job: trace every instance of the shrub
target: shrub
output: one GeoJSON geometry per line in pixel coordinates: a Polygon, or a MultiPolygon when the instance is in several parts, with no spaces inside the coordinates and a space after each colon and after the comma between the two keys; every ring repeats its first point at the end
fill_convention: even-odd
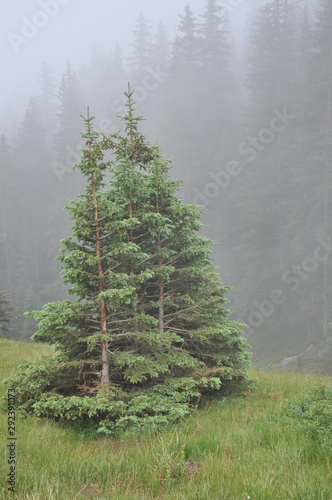
{"type": "Polygon", "coordinates": [[[303,432],[312,439],[320,444],[324,449],[332,451],[332,386],[323,385],[309,392],[305,391],[295,398],[284,401],[282,408],[282,418],[285,422],[298,428],[299,432],[303,432]]]}

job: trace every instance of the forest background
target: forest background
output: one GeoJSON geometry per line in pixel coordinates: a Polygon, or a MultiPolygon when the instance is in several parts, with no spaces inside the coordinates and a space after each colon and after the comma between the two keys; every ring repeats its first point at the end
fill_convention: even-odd
{"type": "MultiPolygon", "coordinates": [[[[28,339],[36,330],[36,322],[23,316],[24,311],[41,308],[47,302],[62,299],[66,293],[60,278],[60,263],[55,260],[60,241],[70,233],[70,222],[62,207],[84,189],[84,178],[71,168],[80,158],[82,118],[88,103],[98,129],[108,135],[122,126],[116,115],[124,115],[123,95],[129,80],[136,93],[137,111],[147,119],[143,130],[151,142],[159,142],[165,156],[173,158],[172,176],[186,180],[182,195],[185,202],[203,205],[206,209],[204,234],[214,239],[213,255],[224,283],[234,288],[229,295],[232,318],[248,324],[247,335],[254,352],[254,360],[275,360],[303,351],[311,345],[322,346],[330,339],[332,229],[331,225],[332,71],[332,2],[328,0],[313,2],[278,0],[251,3],[240,47],[229,20],[240,7],[236,3],[207,0],[196,13],[187,5],[180,15],[175,39],[163,23],[151,26],[143,13],[138,15],[129,46],[106,46],[93,42],[85,63],[76,67],[68,60],[59,79],[48,63],[42,63],[36,81],[38,87],[21,116],[15,106],[5,105],[0,114],[0,290],[7,292],[18,313],[8,334],[14,338],[28,339]]],[[[14,51],[23,49],[23,42],[13,37],[9,40],[14,51]]]]}

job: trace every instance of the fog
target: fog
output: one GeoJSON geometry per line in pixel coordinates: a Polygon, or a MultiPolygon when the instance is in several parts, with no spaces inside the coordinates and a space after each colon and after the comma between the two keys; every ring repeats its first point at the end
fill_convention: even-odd
{"type": "Polygon", "coordinates": [[[332,0],[303,1],[271,0],[175,0],[160,2],[149,0],[97,1],[79,0],[15,0],[2,5],[0,51],[2,73],[0,107],[1,111],[0,192],[0,290],[8,291],[21,316],[13,322],[11,336],[28,339],[37,326],[22,316],[23,312],[66,296],[61,284],[59,263],[55,259],[61,240],[70,233],[70,222],[62,208],[68,198],[73,198],[84,189],[83,181],[71,168],[79,157],[81,118],[88,104],[96,119],[96,127],[107,134],[120,126],[117,115],[123,113],[122,96],[129,81],[136,90],[137,110],[146,118],[143,129],[150,141],[159,143],[166,156],[173,158],[173,177],[187,180],[181,194],[186,202],[205,206],[204,233],[215,241],[213,255],[224,283],[234,289],[229,293],[231,317],[248,325],[246,334],[253,348],[255,363],[276,362],[296,354],[299,363],[319,358],[330,339],[332,289],[331,272],[331,239],[332,49],[332,0]],[[190,18],[197,25],[190,31],[190,18]]]}
{"type": "MultiPolygon", "coordinates": [[[[56,74],[61,74],[68,60],[76,67],[87,61],[93,42],[108,49],[113,48],[117,41],[126,55],[129,51],[129,45],[132,41],[135,21],[141,11],[151,26],[157,26],[160,20],[166,25],[171,39],[175,36],[178,24],[178,14],[182,12],[187,1],[154,2],[151,0],[126,0],[122,2],[99,0],[92,2],[88,0],[65,0],[61,2],[42,0],[26,0],[25,2],[15,1],[3,5],[0,23],[1,37],[0,47],[1,67],[5,69],[3,76],[1,100],[2,104],[8,103],[19,111],[36,88],[36,76],[42,61],[46,61],[56,74]]],[[[251,2],[235,2],[237,8],[230,6],[230,16],[240,38],[248,6],[251,2]]],[[[204,5],[203,0],[194,0],[189,4],[196,15],[201,12],[204,5]]]]}

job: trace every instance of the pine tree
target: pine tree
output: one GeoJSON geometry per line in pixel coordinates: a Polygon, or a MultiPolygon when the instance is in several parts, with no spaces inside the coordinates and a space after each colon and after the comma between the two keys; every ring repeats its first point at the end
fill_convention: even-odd
{"type": "Polygon", "coordinates": [[[152,38],[151,29],[145,17],[141,13],[136,21],[136,26],[134,32],[134,42],[131,44],[132,48],[132,53],[128,60],[130,64],[132,76],[141,86],[142,82],[140,81],[146,74],[147,68],[151,67],[152,61],[152,38]]]}
{"type": "Polygon", "coordinates": [[[222,85],[224,90],[230,90],[229,84],[234,82],[229,82],[229,69],[231,53],[228,35],[229,35],[225,8],[219,5],[217,0],[208,0],[205,9],[205,13],[201,16],[203,21],[200,28],[202,38],[201,51],[201,58],[204,69],[212,78],[217,77],[220,85],[222,85]]]}
{"type": "Polygon", "coordinates": [[[56,125],[56,88],[55,79],[52,74],[52,72],[47,63],[43,62],[39,75],[38,82],[40,93],[38,97],[41,113],[42,121],[42,125],[45,130],[47,139],[49,144],[49,149],[52,150],[53,136],[56,125]]]}
{"type": "Polygon", "coordinates": [[[183,15],[179,15],[180,19],[171,57],[168,77],[165,82],[165,94],[161,106],[159,131],[160,129],[161,139],[165,145],[166,151],[172,152],[175,159],[174,163],[175,169],[180,167],[186,175],[195,175],[201,166],[200,153],[203,149],[202,132],[200,125],[200,116],[202,92],[200,83],[201,71],[199,60],[199,48],[198,23],[187,3],[183,15]]]}
{"type": "Polygon", "coordinates": [[[186,66],[186,71],[189,71],[190,67],[196,67],[199,63],[199,44],[198,23],[192,12],[189,4],[187,3],[185,7],[184,14],[179,16],[181,20],[178,27],[178,32],[174,46],[174,61],[177,66],[186,66]]]}
{"type": "Polygon", "coordinates": [[[128,80],[124,70],[122,58],[121,47],[116,43],[112,52],[107,52],[94,43],[91,48],[91,57],[89,63],[80,70],[80,78],[84,92],[84,96],[94,110],[97,122],[101,124],[101,128],[103,128],[103,122],[107,123],[107,119],[110,121],[109,113],[105,114],[105,103],[107,108],[111,105],[113,100],[118,99],[122,89],[128,80]],[[112,83],[110,86],[110,80],[112,83]]]}
{"type": "MultiPolygon", "coordinates": [[[[38,99],[32,97],[30,101],[17,137],[13,153],[17,178],[16,179],[15,191],[17,200],[15,209],[16,219],[13,231],[16,235],[15,260],[12,267],[15,273],[14,290],[11,294],[13,300],[21,314],[27,305],[31,308],[41,307],[43,303],[40,296],[42,291],[49,281],[50,275],[45,249],[48,243],[48,233],[47,226],[49,213],[47,209],[51,194],[48,188],[48,182],[51,176],[50,162],[38,99]],[[40,206],[46,207],[40,211],[40,206]]],[[[18,327],[18,336],[30,336],[33,332],[29,326],[29,322],[25,320],[18,327]]]]}
{"type": "Polygon", "coordinates": [[[139,428],[148,424],[162,425],[176,421],[188,412],[191,405],[205,395],[222,393],[240,386],[247,379],[248,355],[241,325],[227,320],[228,311],[224,309],[226,288],[221,284],[217,271],[210,261],[210,240],[199,236],[201,211],[193,205],[183,204],[177,193],[181,183],[170,179],[170,164],[161,154],[159,147],[150,145],[138,129],[141,118],[134,115],[133,92],[127,92],[127,113],[124,118],[125,134],[121,136],[102,137],[92,129],[93,118],[85,118],[85,147],[77,167],[86,179],[86,192],[68,205],[73,223],[73,235],[63,241],[64,249],[59,253],[65,283],[70,284],[71,299],[45,305],[42,311],[30,313],[39,321],[39,329],[33,339],[55,344],[59,355],[45,360],[40,365],[26,364],[14,382],[24,407],[42,416],[85,422],[103,432],[113,434],[125,428],[139,428]],[[104,186],[107,171],[112,173],[110,186],[104,186]],[[112,152],[111,162],[105,161],[112,152]]]}
{"type": "MultiPolygon", "coordinates": [[[[312,97],[314,88],[312,75],[313,49],[313,28],[307,5],[300,12],[298,23],[297,49],[295,62],[297,91],[294,97],[294,113],[297,118],[288,134],[288,140],[292,145],[287,154],[288,177],[283,189],[283,212],[286,223],[283,238],[285,245],[288,251],[284,258],[287,268],[291,269],[294,262],[302,262],[304,249],[308,252],[314,252],[316,243],[312,236],[312,228],[321,226],[321,210],[317,206],[317,194],[320,190],[321,176],[313,172],[313,164],[316,164],[316,125],[313,120],[307,117],[313,117],[314,107],[312,97]]],[[[287,302],[287,308],[284,312],[284,318],[291,317],[292,324],[286,328],[292,330],[294,337],[298,336],[299,344],[311,343],[317,335],[317,325],[321,324],[322,319],[322,306],[317,299],[321,295],[322,273],[319,269],[311,278],[310,286],[303,287],[295,294],[291,294],[287,302]]]]}
{"type": "Polygon", "coordinates": [[[205,7],[205,13],[201,16],[202,22],[199,27],[200,41],[199,57],[201,68],[197,83],[200,87],[199,108],[200,124],[204,139],[203,150],[211,154],[203,162],[213,166],[217,163],[216,167],[222,163],[229,161],[237,145],[233,140],[239,133],[240,113],[239,105],[240,97],[232,70],[232,55],[230,39],[230,30],[225,7],[219,5],[217,0],[208,0],[205,7]],[[217,150],[208,146],[212,143],[218,145],[217,150]]]}
{"type": "Polygon", "coordinates": [[[252,54],[249,61],[249,69],[247,81],[247,85],[251,92],[251,120],[255,120],[254,125],[261,127],[263,122],[271,113],[272,108],[287,104],[289,100],[289,95],[293,95],[296,82],[294,78],[295,58],[295,41],[292,8],[288,0],[273,0],[262,7],[255,23],[251,38],[252,48],[252,54]]]}
{"type": "Polygon", "coordinates": [[[16,313],[15,308],[9,305],[10,301],[9,297],[7,293],[3,291],[0,291],[0,337],[2,337],[8,335],[9,326],[9,322],[16,316],[16,313]]]}
{"type": "Polygon", "coordinates": [[[168,70],[169,65],[170,51],[170,43],[168,37],[167,29],[161,20],[158,25],[157,32],[155,36],[153,47],[153,60],[155,64],[160,70],[164,72],[168,70]]]}
{"type": "Polygon", "coordinates": [[[5,289],[13,292],[14,279],[13,274],[15,267],[14,255],[17,244],[17,230],[15,226],[15,217],[16,213],[15,206],[13,202],[12,195],[16,178],[11,151],[6,137],[2,135],[0,138],[0,244],[1,254],[0,263],[0,277],[1,289],[5,289]]]}
{"type": "MultiPolygon", "coordinates": [[[[293,149],[297,139],[296,132],[297,70],[296,60],[297,54],[296,36],[298,29],[293,22],[293,7],[288,0],[274,0],[266,3],[260,10],[252,31],[252,51],[249,61],[247,84],[250,90],[249,103],[247,109],[246,132],[247,138],[240,146],[240,150],[243,175],[239,181],[234,197],[239,213],[236,238],[239,244],[233,250],[242,264],[242,283],[237,285],[239,301],[237,306],[245,320],[257,311],[254,303],[260,303],[270,294],[289,266],[292,267],[288,244],[292,233],[288,231],[288,213],[292,211],[294,191],[289,188],[290,183],[297,181],[293,170],[294,164],[290,159],[294,154],[293,149]],[[272,130],[270,123],[278,111],[287,111],[290,118],[287,125],[280,122],[279,131],[272,130]]],[[[256,329],[256,334],[251,341],[258,349],[266,347],[268,343],[282,343],[281,336],[287,333],[289,328],[282,327],[287,315],[284,310],[287,306],[286,302],[278,308],[278,313],[253,324],[262,323],[256,329]],[[266,340],[264,347],[262,340],[263,335],[266,340]]]]}
{"type": "Polygon", "coordinates": [[[80,122],[78,118],[81,111],[81,93],[80,84],[77,75],[68,62],[64,73],[62,77],[58,95],[59,102],[58,111],[58,119],[59,125],[54,138],[54,144],[56,153],[57,161],[62,164],[70,168],[75,162],[70,159],[77,152],[80,141],[80,122]]]}
{"type": "MultiPolygon", "coordinates": [[[[325,240],[329,237],[331,229],[330,214],[332,203],[331,180],[332,130],[332,36],[331,32],[332,12],[332,4],[330,0],[321,0],[319,4],[318,19],[314,31],[313,81],[314,85],[313,100],[315,108],[312,118],[317,127],[317,145],[316,168],[323,174],[323,205],[322,209],[323,215],[323,237],[325,240]]],[[[330,313],[331,281],[330,262],[324,262],[323,285],[324,302],[323,323],[323,329],[324,337],[327,338],[328,334],[328,325],[332,318],[330,313]]]]}
{"type": "Polygon", "coordinates": [[[17,115],[13,107],[8,103],[6,103],[0,107],[0,134],[5,136],[10,140],[11,140],[16,131],[17,123],[17,115]]]}
{"type": "MultiPolygon", "coordinates": [[[[292,138],[293,146],[288,155],[289,175],[285,190],[288,213],[288,235],[287,239],[293,262],[303,259],[303,249],[313,254],[317,244],[317,237],[328,240],[331,228],[330,222],[331,190],[330,184],[331,134],[329,95],[331,88],[330,82],[332,77],[330,69],[332,49],[330,32],[331,6],[329,2],[320,2],[316,22],[312,22],[307,9],[304,9],[300,20],[299,47],[296,67],[298,71],[298,90],[295,100],[296,125],[295,134],[292,138]]],[[[287,304],[291,308],[294,299],[297,314],[293,316],[294,326],[292,331],[299,331],[307,343],[321,341],[328,336],[329,324],[331,320],[330,309],[331,292],[330,277],[330,264],[327,259],[310,277],[310,286],[302,287],[301,291],[287,304]]]]}

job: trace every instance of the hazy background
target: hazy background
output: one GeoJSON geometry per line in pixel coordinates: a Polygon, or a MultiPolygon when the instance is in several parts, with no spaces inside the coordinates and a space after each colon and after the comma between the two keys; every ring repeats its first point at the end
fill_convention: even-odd
{"type": "MultiPolygon", "coordinates": [[[[140,12],[145,16],[151,26],[155,26],[162,20],[166,26],[171,39],[175,37],[179,19],[179,13],[183,12],[186,0],[172,0],[165,2],[155,2],[151,0],[124,0],[120,2],[104,0],[69,0],[67,4],[59,6],[59,13],[25,45],[21,45],[18,54],[15,53],[8,38],[10,31],[20,35],[25,18],[31,21],[34,14],[41,10],[39,0],[15,0],[2,6],[2,15],[0,21],[0,63],[3,70],[1,104],[9,103],[19,111],[36,88],[36,76],[42,61],[47,61],[54,71],[60,74],[68,60],[76,67],[88,60],[93,41],[104,48],[113,48],[116,41],[121,45],[124,55],[128,54],[130,49],[129,45],[133,40],[133,31],[136,20],[140,12]]],[[[248,12],[254,2],[244,0],[230,10],[230,19],[234,28],[234,34],[240,45],[248,12]]],[[[205,2],[201,0],[193,0],[189,3],[195,14],[201,13],[205,2]]]]}
{"type": "Polygon", "coordinates": [[[90,105],[97,127],[107,134],[121,125],[115,115],[121,114],[121,97],[129,82],[136,88],[137,110],[147,118],[142,128],[151,141],[158,141],[167,156],[173,158],[173,176],[187,180],[181,193],[185,202],[201,204],[206,208],[204,233],[214,239],[213,255],[225,284],[234,287],[229,296],[232,316],[248,325],[247,333],[257,364],[273,363],[291,355],[331,362],[331,280],[332,230],[331,226],[332,68],[332,0],[198,0],[174,2],[85,0],[13,1],[3,5],[0,21],[0,62],[2,70],[0,106],[0,290],[8,291],[21,316],[12,325],[12,336],[27,339],[35,330],[35,324],[22,316],[23,311],[40,308],[46,302],[61,299],[65,293],[56,256],[61,240],[70,233],[70,222],[62,208],[68,198],[75,197],[84,187],[82,179],[71,170],[78,157],[82,122],[80,115],[90,105]],[[26,25],[32,22],[32,31],[27,39],[26,25]]]}

